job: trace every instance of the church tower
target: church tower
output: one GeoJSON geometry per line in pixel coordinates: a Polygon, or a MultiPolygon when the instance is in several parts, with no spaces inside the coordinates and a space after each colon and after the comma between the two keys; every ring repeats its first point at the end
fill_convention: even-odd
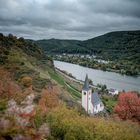
{"type": "Polygon", "coordinates": [[[90,114],[91,112],[91,105],[92,95],[92,91],[90,87],[89,88],[89,84],[88,75],[86,75],[86,76],[83,88],[82,89],[82,106],[85,110],[86,112],[90,114]]]}

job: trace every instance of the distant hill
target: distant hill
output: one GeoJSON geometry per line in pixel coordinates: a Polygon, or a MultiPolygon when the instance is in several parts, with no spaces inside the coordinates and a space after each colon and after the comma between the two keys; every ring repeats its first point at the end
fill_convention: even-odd
{"type": "Polygon", "coordinates": [[[82,41],[74,40],[67,40],[51,39],[47,40],[43,39],[45,40],[39,40],[35,42],[47,53],[88,53],[88,52],[86,48],[82,46],[82,41]]]}
{"type": "Polygon", "coordinates": [[[84,46],[92,53],[94,53],[100,55],[104,58],[109,59],[126,59],[126,58],[131,60],[133,59],[138,61],[139,63],[140,61],[140,31],[117,31],[119,32],[114,32],[108,33],[104,35],[91,39],[87,40],[83,42],[84,46]]]}
{"type": "Polygon", "coordinates": [[[41,40],[36,41],[37,44],[47,53],[57,54],[60,53],[71,53],[90,54],[94,54],[99,56],[104,59],[109,59],[113,60],[118,59],[124,59],[133,60],[137,62],[137,63],[140,62],[140,31],[118,31],[114,32],[111,32],[94,38],[87,40],[83,41],[73,40],[61,40],[57,39],[41,40]]]}

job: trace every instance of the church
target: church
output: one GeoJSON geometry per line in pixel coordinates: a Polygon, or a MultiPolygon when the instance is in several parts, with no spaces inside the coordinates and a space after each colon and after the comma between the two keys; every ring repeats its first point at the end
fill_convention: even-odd
{"type": "Polygon", "coordinates": [[[92,94],[92,90],[89,85],[88,75],[86,75],[86,76],[83,88],[82,89],[82,106],[88,114],[89,114],[93,115],[98,113],[104,110],[104,106],[97,92],[93,92],[92,94]]]}

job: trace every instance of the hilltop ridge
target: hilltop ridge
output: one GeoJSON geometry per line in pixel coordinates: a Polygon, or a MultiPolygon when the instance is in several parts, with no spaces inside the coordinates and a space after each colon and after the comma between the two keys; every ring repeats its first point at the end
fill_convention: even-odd
{"type": "Polygon", "coordinates": [[[118,59],[127,59],[131,61],[135,61],[135,63],[138,63],[140,60],[139,53],[140,55],[140,31],[115,31],[117,32],[112,32],[90,39],[84,41],[74,40],[69,40],[49,39],[47,41],[47,39],[35,41],[46,53],[59,54],[63,53],[76,54],[93,54],[99,56],[103,59],[109,59],[113,60],[118,59]]]}

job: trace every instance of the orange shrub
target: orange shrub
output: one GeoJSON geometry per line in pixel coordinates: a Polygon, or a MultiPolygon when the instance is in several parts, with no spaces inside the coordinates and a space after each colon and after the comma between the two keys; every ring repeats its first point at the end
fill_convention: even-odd
{"type": "Polygon", "coordinates": [[[21,83],[26,87],[28,87],[32,85],[32,78],[28,76],[26,76],[21,79],[21,83]]]}
{"type": "Polygon", "coordinates": [[[44,113],[48,111],[48,109],[52,108],[58,105],[58,98],[56,94],[55,93],[54,94],[52,90],[52,92],[48,92],[47,90],[43,90],[40,100],[39,99],[39,104],[40,108],[44,113]]]}
{"type": "MultiPolygon", "coordinates": [[[[15,81],[11,79],[10,74],[7,70],[1,67],[0,68],[0,100],[8,100],[13,99],[19,103],[26,97],[26,95],[30,94],[32,92],[32,88],[31,86],[25,89],[24,93],[18,84],[17,85],[15,81]]],[[[31,82],[31,79],[30,80],[31,82]]]]}

